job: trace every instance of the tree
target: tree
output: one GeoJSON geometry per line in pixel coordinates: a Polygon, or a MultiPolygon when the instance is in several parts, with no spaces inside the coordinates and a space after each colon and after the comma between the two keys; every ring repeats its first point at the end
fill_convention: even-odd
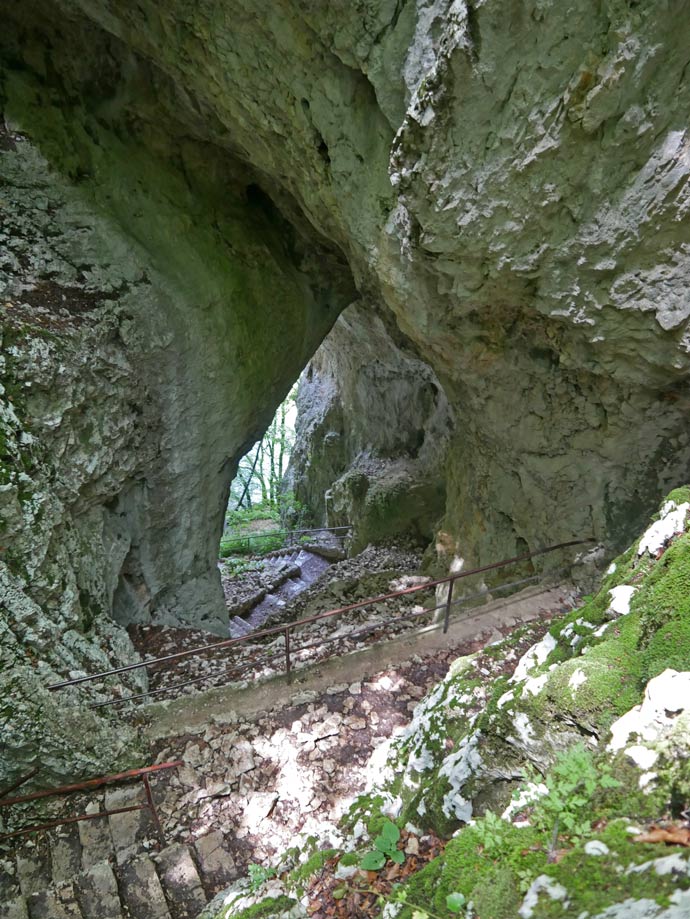
{"type": "Polygon", "coordinates": [[[255,444],[240,461],[236,477],[231,485],[230,510],[249,509],[259,503],[271,509],[280,509],[283,480],[294,444],[295,432],[294,426],[297,383],[280,406],[262,439],[255,444]]]}

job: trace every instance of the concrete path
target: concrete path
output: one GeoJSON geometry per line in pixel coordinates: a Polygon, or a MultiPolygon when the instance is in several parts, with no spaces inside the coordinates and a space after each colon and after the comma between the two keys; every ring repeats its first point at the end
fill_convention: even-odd
{"type": "Polygon", "coordinates": [[[442,632],[442,624],[435,624],[381,643],[324,661],[294,672],[290,678],[283,674],[249,687],[223,687],[141,707],[136,712],[137,722],[142,725],[145,737],[151,742],[185,733],[194,733],[231,712],[249,718],[273,709],[299,703],[305,691],[320,693],[335,684],[366,679],[381,670],[398,665],[416,655],[425,655],[454,646],[479,635],[485,635],[487,644],[502,637],[500,629],[512,628],[539,618],[549,612],[556,612],[567,606],[574,592],[572,586],[564,584],[549,588],[532,587],[506,598],[494,601],[452,620],[447,635],[442,632]]]}

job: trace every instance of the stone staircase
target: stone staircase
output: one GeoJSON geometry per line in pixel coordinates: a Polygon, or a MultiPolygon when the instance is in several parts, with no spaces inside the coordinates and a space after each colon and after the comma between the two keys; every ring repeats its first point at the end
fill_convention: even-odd
{"type": "MultiPolygon", "coordinates": [[[[233,860],[225,848],[222,833],[215,832],[199,838],[189,845],[177,843],[160,848],[149,810],[137,810],[102,818],[70,824],[25,838],[13,849],[0,850],[0,919],[195,919],[210,899],[237,876],[233,860]]],[[[144,803],[144,788],[139,785],[111,788],[86,808],[86,812],[126,807],[144,803]]]]}

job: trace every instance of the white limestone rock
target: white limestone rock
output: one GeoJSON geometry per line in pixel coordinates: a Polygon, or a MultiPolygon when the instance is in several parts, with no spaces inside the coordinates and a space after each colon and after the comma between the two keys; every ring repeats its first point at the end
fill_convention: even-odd
{"type": "Polygon", "coordinates": [[[676,533],[683,532],[688,511],[690,510],[690,503],[683,503],[678,505],[673,501],[667,501],[662,507],[659,520],[654,522],[646,531],[640,541],[638,548],[638,556],[646,552],[654,557],[676,533]]]}

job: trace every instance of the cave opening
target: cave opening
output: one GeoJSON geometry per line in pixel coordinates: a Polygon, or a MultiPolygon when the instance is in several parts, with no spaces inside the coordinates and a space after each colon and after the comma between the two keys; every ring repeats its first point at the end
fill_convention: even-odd
{"type": "Polygon", "coordinates": [[[231,483],[220,543],[219,556],[225,559],[252,553],[260,554],[277,547],[281,541],[279,533],[307,524],[309,517],[308,508],[298,502],[289,486],[289,465],[295,443],[296,432],[298,380],[278,407],[270,423],[262,435],[238,461],[236,473],[231,483]]]}

